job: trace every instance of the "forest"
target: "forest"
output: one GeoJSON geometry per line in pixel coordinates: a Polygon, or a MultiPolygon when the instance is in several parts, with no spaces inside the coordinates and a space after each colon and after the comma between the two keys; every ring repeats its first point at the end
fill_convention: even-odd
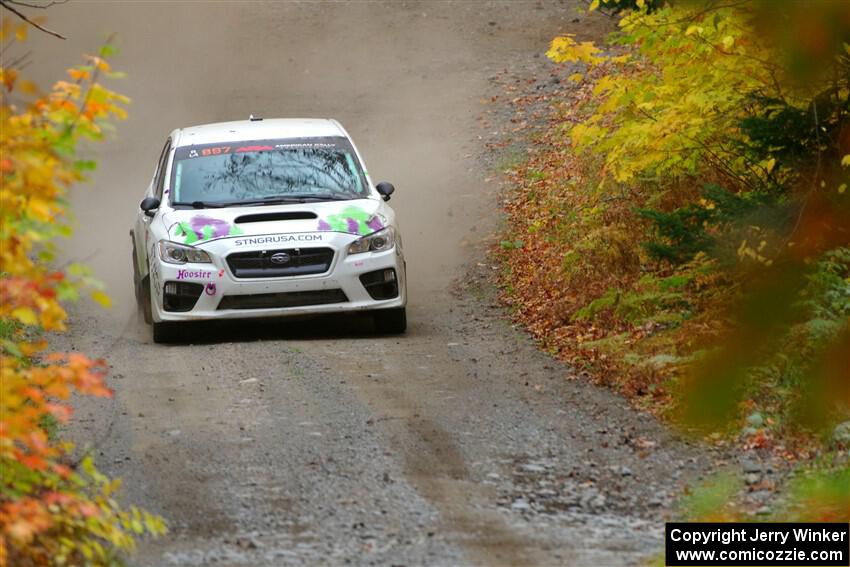
{"type": "MultiPolygon", "coordinates": [[[[566,36],[554,37],[547,57],[571,69],[577,95],[552,103],[549,121],[526,161],[509,171],[508,225],[497,254],[503,262],[501,281],[504,299],[544,348],[700,439],[777,454],[792,468],[798,463],[807,473],[786,489],[800,496],[781,517],[848,518],[850,477],[847,458],[850,427],[850,35],[850,10],[843,2],[670,2],[595,0],[589,9],[606,11],[618,19],[618,29],[604,46],[566,36]]],[[[713,513],[720,516],[743,513],[732,504],[713,513]]]]}

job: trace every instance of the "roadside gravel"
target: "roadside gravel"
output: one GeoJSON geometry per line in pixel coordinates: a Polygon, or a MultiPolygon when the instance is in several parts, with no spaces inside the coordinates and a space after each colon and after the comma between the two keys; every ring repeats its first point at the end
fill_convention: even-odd
{"type": "MultiPolygon", "coordinates": [[[[93,191],[74,200],[81,226],[70,255],[89,259],[115,296],[117,307],[108,313],[78,305],[63,346],[110,360],[113,400],[80,400],[74,434],[105,471],[124,479],[124,499],[166,516],[172,530],[166,538],[145,543],[132,562],[139,565],[427,564],[432,565],[638,565],[660,549],[664,517],[681,486],[710,467],[711,456],[693,448],[612,393],[575,379],[570,369],[551,360],[510,324],[493,299],[484,249],[498,229],[498,183],[488,179],[494,165],[479,157],[491,131],[478,120],[494,90],[490,77],[541,63],[539,55],[553,34],[565,31],[598,35],[610,25],[602,16],[576,18],[577,2],[410,2],[319,5],[307,3],[174,4],[165,12],[148,3],[58,5],[50,23],[77,39],[60,49],[85,51],[103,28],[125,30],[123,58],[115,64],[131,73],[125,90],[137,103],[95,178],[93,191]],[[409,332],[403,337],[376,337],[368,318],[358,317],[186,327],[184,345],[155,346],[132,305],[126,231],[164,136],[173,126],[247,116],[315,115],[339,117],[358,142],[376,180],[391,179],[399,189],[392,202],[401,218],[410,276],[409,332]],[[157,79],[169,68],[168,82],[157,79]]],[[[49,61],[60,56],[54,47],[39,53],[49,61]]]]}

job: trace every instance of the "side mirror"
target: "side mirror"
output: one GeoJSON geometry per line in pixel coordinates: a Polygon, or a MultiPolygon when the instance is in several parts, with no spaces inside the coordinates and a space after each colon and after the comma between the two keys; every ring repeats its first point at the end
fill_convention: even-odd
{"type": "Polygon", "coordinates": [[[154,211],[160,207],[161,203],[160,199],[153,197],[145,197],[140,204],[141,211],[144,211],[145,215],[151,217],[155,215],[154,211]]]}
{"type": "Polygon", "coordinates": [[[394,186],[388,182],[381,182],[376,185],[377,192],[382,196],[384,201],[389,201],[392,194],[395,190],[394,186]]]}

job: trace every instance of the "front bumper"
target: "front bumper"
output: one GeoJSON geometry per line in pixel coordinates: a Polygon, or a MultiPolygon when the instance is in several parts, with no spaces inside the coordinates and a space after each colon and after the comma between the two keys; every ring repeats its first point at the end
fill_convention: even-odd
{"type": "Polygon", "coordinates": [[[198,246],[209,254],[213,263],[176,265],[163,262],[156,254],[151,257],[153,319],[159,322],[268,317],[396,308],[406,305],[406,277],[400,240],[392,250],[347,255],[348,246],[359,237],[353,235],[323,232],[314,240],[289,240],[285,242],[263,242],[264,238],[248,237],[223,238],[198,246]],[[328,270],[319,274],[270,277],[236,278],[226,257],[232,253],[263,252],[270,254],[280,250],[299,249],[303,251],[320,247],[334,249],[334,255],[328,270]],[[397,292],[395,297],[383,299],[392,285],[384,287],[366,286],[388,270],[393,270],[397,292]],[[198,296],[196,301],[191,298],[178,303],[173,294],[166,296],[165,291],[181,293],[189,289],[198,296]]]}

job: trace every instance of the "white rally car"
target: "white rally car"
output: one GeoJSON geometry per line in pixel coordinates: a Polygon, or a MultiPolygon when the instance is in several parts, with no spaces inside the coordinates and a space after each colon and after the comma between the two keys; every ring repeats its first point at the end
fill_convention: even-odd
{"type": "Polygon", "coordinates": [[[373,185],[348,134],[337,121],[321,119],[252,119],[246,121],[211,124],[174,130],[166,142],[131,235],[136,298],[147,322],[152,324],[154,342],[165,342],[179,337],[179,322],[199,320],[278,316],[371,310],[378,333],[403,333],[406,327],[405,263],[394,211],[386,204],[395,188],[387,182],[373,185]]]}

